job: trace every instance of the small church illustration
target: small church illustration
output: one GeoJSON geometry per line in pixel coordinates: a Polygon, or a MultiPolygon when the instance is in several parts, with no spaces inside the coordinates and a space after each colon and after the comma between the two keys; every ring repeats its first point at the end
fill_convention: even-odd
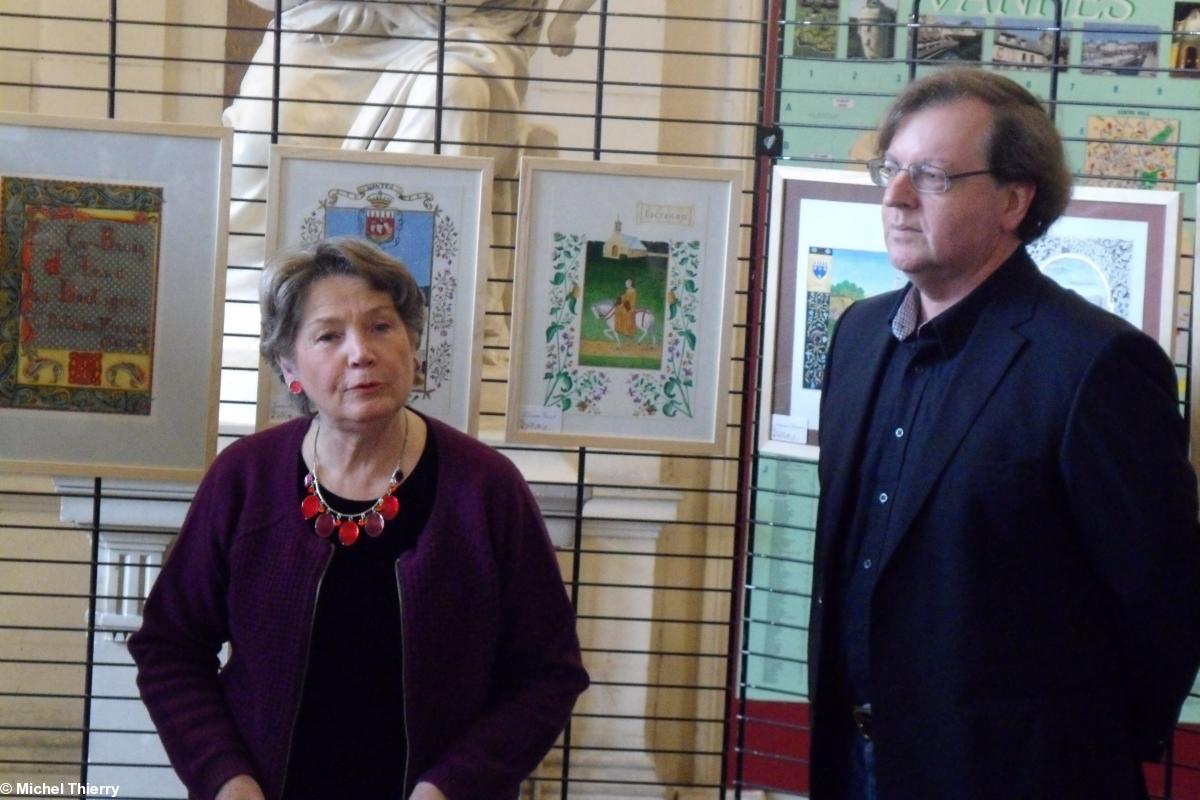
{"type": "Polygon", "coordinates": [[[610,259],[635,258],[647,257],[647,250],[645,245],[640,239],[622,233],[622,224],[619,217],[615,220],[613,232],[605,242],[603,248],[603,256],[610,259]]]}

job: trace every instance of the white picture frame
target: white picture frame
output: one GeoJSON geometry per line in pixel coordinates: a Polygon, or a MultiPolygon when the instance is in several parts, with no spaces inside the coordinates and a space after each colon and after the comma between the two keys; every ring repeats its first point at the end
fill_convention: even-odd
{"type": "Polygon", "coordinates": [[[0,469],[23,473],[179,481],[197,481],[214,457],[216,448],[232,132],[225,128],[80,119],[0,112],[0,189],[9,199],[0,214],[0,283],[9,303],[0,314],[0,428],[0,469]]]}
{"type": "Polygon", "coordinates": [[[742,176],[739,170],[526,158],[521,163],[506,437],[511,442],[564,446],[600,446],[635,450],[716,453],[726,448],[732,320],[742,176]]]}
{"type": "MultiPolygon", "coordinates": [[[[487,158],[419,155],[276,145],[271,147],[265,248],[268,260],[279,248],[307,244],[332,235],[366,235],[368,220],[379,245],[406,264],[426,293],[427,313],[417,357],[423,365],[408,399],[409,406],[473,436],[477,431],[482,358],[484,300],[490,256],[493,161],[487,158]]],[[[256,424],[260,430],[299,414],[270,364],[260,363],[256,424]]]]}

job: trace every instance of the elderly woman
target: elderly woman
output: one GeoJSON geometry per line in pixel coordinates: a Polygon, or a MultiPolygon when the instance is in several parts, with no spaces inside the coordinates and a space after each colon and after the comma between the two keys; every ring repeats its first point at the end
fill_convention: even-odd
{"type": "Polygon", "coordinates": [[[515,799],[520,782],[548,752],[586,683],[570,605],[545,528],[530,491],[513,465],[493,450],[407,407],[423,313],[421,291],[402,265],[363,240],[334,240],[275,258],[261,278],[262,351],[309,415],[233,443],[218,457],[199,488],[179,538],[146,603],[143,627],[128,642],[138,666],[138,685],[175,769],[194,797],[238,800],[269,798],[410,798],[414,800],[515,799]],[[220,668],[217,653],[230,643],[228,662],[220,668]]]}

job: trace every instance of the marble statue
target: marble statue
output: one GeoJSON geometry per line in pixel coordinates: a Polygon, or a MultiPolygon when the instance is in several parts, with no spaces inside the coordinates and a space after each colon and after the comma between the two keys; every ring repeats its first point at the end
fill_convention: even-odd
{"type": "MultiPolygon", "coordinates": [[[[432,153],[437,135],[439,33],[443,8],[445,15],[440,153],[455,155],[486,155],[496,157],[496,175],[511,175],[525,137],[519,115],[526,90],[529,60],[540,37],[547,0],[456,0],[452,2],[366,2],[339,0],[285,0],[281,22],[278,141],[399,152],[432,153]]],[[[267,177],[265,167],[270,140],[276,33],[268,30],[244,77],[238,95],[222,116],[225,125],[235,128],[232,233],[262,231],[267,177]]],[[[552,52],[561,57],[573,50],[577,20],[596,0],[561,0],[545,32],[552,52]]],[[[275,9],[274,0],[251,0],[265,9],[275,9]]]]}
{"type": "MultiPolygon", "coordinates": [[[[285,0],[280,25],[278,142],[367,150],[432,154],[439,138],[441,154],[494,156],[496,176],[515,176],[517,159],[529,136],[520,116],[528,81],[528,65],[541,35],[548,0],[464,0],[367,2],[338,0],[285,0]],[[442,62],[441,101],[439,105],[438,66],[440,47],[442,62]]],[[[275,31],[270,26],[244,76],[237,97],[223,113],[224,124],[235,129],[229,259],[234,266],[261,266],[268,162],[275,81],[275,31]]],[[[578,20],[596,0],[560,0],[545,32],[552,53],[561,57],[573,52],[578,20]]],[[[485,339],[495,345],[507,337],[503,315],[487,316],[485,339]]],[[[231,274],[232,294],[253,294],[254,273],[231,274]]],[[[504,285],[492,283],[488,289],[488,310],[504,310],[504,285]]],[[[275,10],[275,0],[250,0],[265,9],[275,10]]],[[[499,357],[492,349],[485,351],[485,362],[494,365],[499,357]]],[[[515,207],[494,197],[493,207],[515,207]]],[[[557,141],[543,134],[538,143],[557,141]]],[[[488,270],[504,274],[504,267],[488,270]]]]}

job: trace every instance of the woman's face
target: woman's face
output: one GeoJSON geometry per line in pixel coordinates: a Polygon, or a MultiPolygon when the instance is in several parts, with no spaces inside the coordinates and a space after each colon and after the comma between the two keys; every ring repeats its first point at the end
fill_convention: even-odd
{"type": "Polygon", "coordinates": [[[361,278],[349,276],[331,276],[319,280],[310,287],[304,303],[290,359],[280,358],[286,380],[299,380],[310,402],[327,422],[354,426],[390,420],[404,405],[413,385],[415,364],[414,343],[396,310],[390,295],[372,288],[361,278]]]}

